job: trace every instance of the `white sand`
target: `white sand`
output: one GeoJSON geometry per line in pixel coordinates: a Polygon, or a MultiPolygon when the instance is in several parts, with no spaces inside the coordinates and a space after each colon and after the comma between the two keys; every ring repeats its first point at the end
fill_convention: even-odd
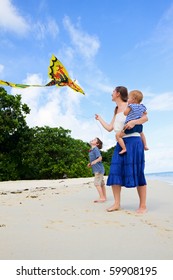
{"type": "Polygon", "coordinates": [[[88,259],[93,260],[173,260],[173,186],[166,183],[152,180],[148,181],[148,212],[142,215],[136,214],[135,211],[138,207],[138,198],[136,189],[122,189],[122,210],[110,213],[105,210],[113,204],[113,198],[111,188],[107,186],[107,192],[108,200],[104,203],[93,203],[93,199],[97,198],[97,193],[93,184],[93,178],[83,178],[79,179],[52,180],[0,182],[0,260],[84,260],[88,259]]]}

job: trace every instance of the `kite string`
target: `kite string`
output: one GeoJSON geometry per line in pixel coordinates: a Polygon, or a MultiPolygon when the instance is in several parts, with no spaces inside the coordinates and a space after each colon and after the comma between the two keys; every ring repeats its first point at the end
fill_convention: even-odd
{"type": "MultiPolygon", "coordinates": [[[[103,143],[103,147],[107,149],[105,150],[110,149],[110,146],[105,144],[104,138],[104,134],[103,132],[104,130],[100,123],[95,119],[95,114],[90,116],[86,116],[81,114],[76,114],[76,116],[78,116],[82,117],[86,119],[93,119],[94,117],[94,122],[97,126],[99,128],[101,137],[100,138],[102,139],[100,139],[103,143]]],[[[113,146],[116,144],[111,145],[113,146]]]]}
{"type": "Polygon", "coordinates": [[[93,119],[94,117],[94,122],[97,126],[99,128],[101,137],[100,136],[102,143],[103,141],[103,146],[105,146],[104,141],[103,129],[96,119],[95,120],[95,115],[87,116],[85,116],[80,114],[76,114],[76,116],[78,116],[88,119],[93,119]]]}

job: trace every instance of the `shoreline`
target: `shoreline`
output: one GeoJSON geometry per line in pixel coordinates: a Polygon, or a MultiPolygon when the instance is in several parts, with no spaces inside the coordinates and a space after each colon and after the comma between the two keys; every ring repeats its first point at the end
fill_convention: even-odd
{"type": "Polygon", "coordinates": [[[97,193],[93,184],[93,177],[85,178],[54,180],[12,181],[4,182],[0,182],[0,237],[1,241],[0,248],[0,260],[88,260],[173,260],[173,206],[172,202],[173,192],[173,188],[169,183],[157,180],[151,180],[147,179],[148,184],[147,191],[148,212],[144,214],[138,214],[134,211],[138,208],[138,199],[136,188],[132,189],[122,188],[121,206],[121,210],[109,213],[106,210],[113,202],[112,192],[110,187],[106,187],[108,199],[103,203],[93,203],[94,199],[97,198],[97,193]]]}

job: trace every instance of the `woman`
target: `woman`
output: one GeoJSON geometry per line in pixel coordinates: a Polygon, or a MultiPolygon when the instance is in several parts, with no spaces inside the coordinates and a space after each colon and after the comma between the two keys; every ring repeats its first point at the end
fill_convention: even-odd
{"type": "MultiPolygon", "coordinates": [[[[114,204],[106,210],[109,212],[115,211],[120,209],[120,201],[121,187],[124,186],[128,188],[137,187],[139,198],[139,207],[137,212],[142,214],[146,212],[146,182],[144,174],[144,148],[139,132],[134,132],[122,137],[125,143],[128,151],[124,154],[119,154],[121,148],[119,144],[116,145],[112,159],[109,176],[108,175],[107,185],[111,185],[113,193],[114,199],[114,204]]],[[[124,110],[125,110],[127,106],[128,94],[127,87],[119,86],[114,89],[112,96],[112,101],[116,102],[116,106],[113,118],[110,124],[106,123],[100,116],[96,114],[95,117],[108,132],[113,131],[117,132],[123,129],[125,120],[124,110]]],[[[133,120],[129,122],[125,125],[125,129],[132,129],[135,125],[142,124],[148,120],[147,116],[143,115],[140,119],[133,120]]]]}

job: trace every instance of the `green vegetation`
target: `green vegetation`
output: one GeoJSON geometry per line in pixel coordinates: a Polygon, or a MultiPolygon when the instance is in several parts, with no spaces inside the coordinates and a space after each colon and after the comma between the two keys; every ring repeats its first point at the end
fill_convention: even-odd
{"type": "MultiPolygon", "coordinates": [[[[52,179],[58,179],[66,177],[71,178],[88,177],[92,176],[91,169],[87,167],[88,161],[88,152],[90,148],[89,144],[77,139],[73,139],[70,135],[71,131],[61,128],[51,128],[47,126],[30,128],[28,127],[25,119],[30,110],[27,104],[22,104],[20,95],[13,96],[8,94],[1,86],[0,88],[0,181],[15,180],[52,179]]],[[[107,152],[102,152],[103,160],[105,168],[106,174],[108,174],[112,153],[114,148],[110,148],[107,152]]]]}

